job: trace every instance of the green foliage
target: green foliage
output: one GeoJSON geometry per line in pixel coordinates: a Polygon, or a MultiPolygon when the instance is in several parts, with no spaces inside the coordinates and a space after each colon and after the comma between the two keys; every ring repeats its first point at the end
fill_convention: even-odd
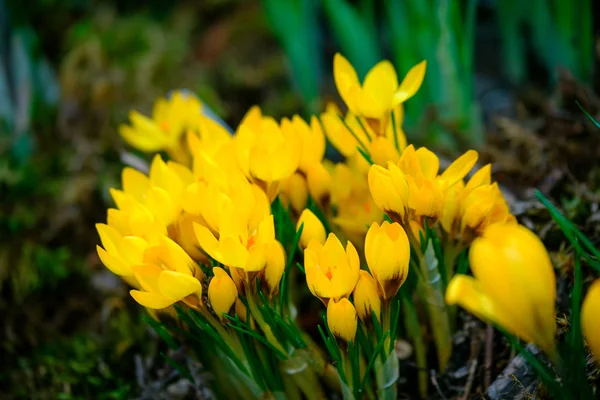
{"type": "Polygon", "coordinates": [[[534,49],[537,57],[544,65],[552,77],[556,77],[556,67],[567,67],[578,79],[590,83],[592,74],[594,52],[593,41],[594,36],[592,26],[593,12],[591,0],[555,0],[551,1],[541,0],[534,0],[530,2],[522,2],[515,0],[498,0],[495,5],[501,34],[506,76],[516,84],[522,84],[529,78],[528,71],[528,44],[534,49]],[[524,32],[531,32],[530,37],[525,36],[524,32]]]}
{"type": "Polygon", "coordinates": [[[290,60],[291,67],[297,90],[301,93],[309,112],[316,113],[320,107],[319,88],[322,72],[322,56],[320,50],[320,34],[317,21],[315,17],[319,2],[315,0],[294,0],[290,1],[270,0],[263,0],[262,3],[267,17],[275,34],[280,42],[290,60]]]}
{"type": "MultiPolygon", "coordinates": [[[[144,328],[139,319],[131,316],[128,311],[122,309],[113,313],[106,327],[102,338],[92,333],[81,332],[69,337],[65,336],[48,342],[35,349],[31,355],[22,352],[15,356],[13,368],[5,368],[0,375],[0,382],[9,384],[13,396],[18,399],[33,398],[82,399],[90,398],[107,399],[123,399],[130,398],[138,390],[133,383],[134,379],[133,352],[140,351],[144,341],[139,340],[144,333],[144,328]]],[[[2,363],[11,362],[6,357],[2,363]]]]}

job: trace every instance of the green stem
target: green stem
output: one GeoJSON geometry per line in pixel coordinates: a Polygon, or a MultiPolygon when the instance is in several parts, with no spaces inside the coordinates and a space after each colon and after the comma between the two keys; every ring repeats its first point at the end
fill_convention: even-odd
{"type": "Polygon", "coordinates": [[[408,335],[412,340],[415,353],[416,362],[418,370],[418,387],[421,398],[426,398],[428,389],[427,360],[426,349],[417,314],[416,309],[412,301],[406,297],[403,297],[403,301],[405,320],[405,324],[408,335]]]}
{"type": "Polygon", "coordinates": [[[248,297],[247,295],[248,306],[252,315],[259,326],[265,335],[266,339],[276,348],[284,354],[288,354],[288,353],[279,342],[275,336],[269,324],[267,324],[262,315],[255,301],[254,295],[249,293],[248,297]]]}

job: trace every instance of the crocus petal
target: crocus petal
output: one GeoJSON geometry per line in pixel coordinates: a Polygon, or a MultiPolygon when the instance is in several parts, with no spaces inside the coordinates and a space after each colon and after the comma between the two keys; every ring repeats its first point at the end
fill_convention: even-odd
{"type": "Polygon", "coordinates": [[[189,295],[196,293],[201,293],[202,287],[199,280],[189,275],[173,271],[163,271],[158,278],[158,287],[161,294],[168,298],[179,300],[184,298],[189,295]]]}
{"type": "Polygon", "coordinates": [[[441,175],[441,179],[446,180],[450,186],[458,181],[463,179],[474,166],[478,158],[478,153],[473,150],[469,150],[462,155],[451,164],[441,175]]]}
{"type": "Polygon", "coordinates": [[[141,291],[135,290],[131,290],[130,293],[133,298],[137,302],[141,305],[153,309],[162,309],[170,306],[176,302],[172,300],[160,295],[148,292],[141,291]]]}
{"type": "Polygon", "coordinates": [[[100,246],[96,246],[97,251],[100,258],[103,264],[112,272],[117,275],[124,276],[129,276],[134,275],[130,267],[121,259],[107,252],[100,246]]]}
{"type": "Polygon", "coordinates": [[[426,61],[424,60],[415,66],[411,68],[405,77],[400,85],[394,96],[394,106],[404,102],[413,96],[419,89],[423,81],[425,75],[426,67],[426,61]]]}

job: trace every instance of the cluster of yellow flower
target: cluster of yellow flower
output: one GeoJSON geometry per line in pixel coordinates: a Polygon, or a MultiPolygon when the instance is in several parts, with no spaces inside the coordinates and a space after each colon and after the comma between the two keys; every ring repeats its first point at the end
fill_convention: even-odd
{"type": "MultiPolygon", "coordinates": [[[[334,79],[348,111],[344,117],[334,104],[308,122],[298,116],[278,122],[254,107],[246,115],[232,136],[223,126],[201,113],[202,105],[196,98],[179,93],[157,102],[151,119],[132,111],[131,126],[120,127],[123,138],[134,147],[149,153],[165,152],[174,161],[166,161],[156,154],[146,175],[129,167],[122,170],[122,190],[110,190],[117,208],[108,210],[107,223],[96,225],[103,245],[97,251],[104,265],[132,285],[131,296],[144,307],[161,310],[179,302],[225,323],[224,314],[237,315],[245,322],[249,314],[267,331],[251,301],[259,287],[270,302],[278,292],[293,244],[277,241],[272,204],[278,198],[297,222],[308,290],[325,304],[330,332],[347,342],[354,341],[359,321],[370,328],[374,314],[386,330],[390,327],[390,303],[408,275],[412,249],[424,261],[422,252],[429,230],[437,229],[447,251],[459,251],[471,245],[470,264],[475,277],[449,276],[446,302],[461,306],[552,352],[555,332],[555,276],[546,252],[536,235],[516,223],[496,183],[491,182],[491,167],[486,164],[465,181],[479,154],[469,150],[440,173],[440,160],[431,150],[408,145],[402,128],[403,103],[418,91],[425,73],[425,61],[412,68],[400,85],[394,68],[387,60],[376,65],[361,84],[353,67],[339,53],[334,60],[334,79]],[[324,158],[326,138],[345,158],[337,164],[324,158]],[[320,212],[308,210],[310,197],[320,212]]],[[[600,300],[600,289],[596,283],[584,307],[585,332],[599,332],[589,316],[600,300]]],[[[600,352],[598,340],[587,336],[594,351],[600,352]]]]}

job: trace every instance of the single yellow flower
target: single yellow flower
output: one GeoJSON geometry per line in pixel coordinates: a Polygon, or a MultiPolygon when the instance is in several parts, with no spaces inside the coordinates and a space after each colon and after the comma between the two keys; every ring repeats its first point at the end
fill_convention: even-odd
{"type": "Polygon", "coordinates": [[[316,240],[312,240],[308,245],[304,252],[305,258],[304,263],[305,267],[307,284],[312,294],[320,298],[325,304],[330,299],[338,300],[351,294],[358,280],[360,267],[360,263],[358,254],[352,243],[348,242],[345,250],[336,235],[331,232],[323,245],[316,240]]]}
{"type": "Polygon", "coordinates": [[[471,230],[476,234],[481,234],[489,226],[496,223],[515,222],[514,216],[510,212],[509,208],[496,182],[492,184],[479,186],[473,189],[465,196],[462,202],[461,230],[463,237],[468,234],[467,229],[471,230]]]}
{"type": "Polygon", "coordinates": [[[143,255],[145,251],[149,246],[148,241],[136,236],[124,236],[120,233],[112,226],[105,224],[96,224],[96,228],[99,234],[103,247],[96,246],[98,254],[103,264],[112,272],[117,275],[125,277],[133,277],[132,266],[143,263],[143,255]]]}
{"type": "Polygon", "coordinates": [[[188,131],[199,133],[202,103],[194,96],[175,91],[169,99],[161,98],[156,100],[151,119],[135,111],[130,112],[131,125],[121,125],[119,129],[121,135],[128,144],[144,152],[153,153],[165,150],[174,159],[184,163],[188,157],[188,152],[183,144],[182,135],[188,131]]]}
{"type": "Polygon", "coordinates": [[[149,248],[145,251],[143,263],[132,267],[135,277],[140,284],[142,290],[131,290],[130,294],[140,304],[151,309],[162,309],[184,299],[198,305],[202,298],[202,286],[199,280],[203,275],[198,266],[178,244],[166,237],[162,237],[160,245],[149,248]],[[190,299],[186,299],[190,295],[195,295],[190,299]]]}
{"type": "Polygon", "coordinates": [[[296,172],[291,176],[281,182],[279,197],[285,207],[291,206],[293,211],[297,216],[305,207],[308,200],[308,185],[305,177],[296,172]]]}
{"type": "Polygon", "coordinates": [[[281,122],[281,129],[284,134],[298,137],[301,148],[298,169],[306,174],[311,166],[315,164],[320,164],[325,154],[325,137],[319,120],[313,115],[309,126],[300,116],[294,115],[291,120],[284,118],[281,122]]]}
{"type": "Polygon", "coordinates": [[[259,123],[251,119],[241,123],[234,138],[235,152],[239,166],[246,176],[261,187],[272,202],[278,193],[280,181],[289,177],[295,172],[299,165],[301,149],[300,141],[293,129],[282,130],[275,120],[269,117],[262,117],[259,123]]]}
{"type": "Polygon", "coordinates": [[[350,111],[354,114],[368,118],[382,120],[393,108],[409,99],[418,91],[424,78],[426,66],[426,62],[422,61],[410,70],[401,84],[399,86],[396,72],[389,60],[381,61],[368,72],[362,85],[360,84],[357,73],[352,66],[341,54],[337,53],[334,58],[334,78],[339,93],[350,111]]]}
{"type": "Polygon", "coordinates": [[[593,356],[600,365],[600,362],[600,290],[600,279],[596,279],[589,288],[586,296],[583,302],[581,312],[581,321],[583,333],[593,356]]]}
{"type": "Polygon", "coordinates": [[[231,309],[237,300],[238,294],[237,288],[232,279],[227,273],[226,271],[219,267],[214,267],[213,270],[214,275],[209,284],[208,289],[208,298],[211,306],[216,315],[221,319],[223,318],[223,314],[227,314],[231,309]]]}
{"type": "Polygon", "coordinates": [[[388,300],[393,298],[408,276],[408,269],[410,258],[410,247],[407,235],[401,225],[397,223],[390,223],[385,221],[380,225],[373,223],[367,233],[365,240],[365,256],[370,270],[377,283],[382,298],[388,300]]]}
{"type": "Polygon", "coordinates": [[[304,209],[297,223],[296,228],[297,231],[303,226],[299,244],[302,249],[306,249],[308,247],[310,240],[315,240],[322,245],[325,243],[327,234],[321,221],[315,215],[310,209],[304,209]]]}
{"type": "Polygon", "coordinates": [[[408,182],[404,173],[396,165],[389,163],[387,169],[377,165],[371,166],[368,175],[368,181],[370,192],[379,209],[386,213],[392,220],[403,223],[408,217],[408,209],[409,189],[408,182]]]}
{"type": "Polygon", "coordinates": [[[263,191],[256,185],[251,184],[239,170],[231,170],[216,173],[207,179],[196,182],[188,186],[185,190],[182,202],[183,210],[193,215],[201,216],[206,222],[206,226],[215,233],[219,232],[221,219],[225,218],[224,209],[233,208],[243,221],[251,221],[252,228],[256,228],[257,224],[270,212],[270,203],[263,191]]]}
{"type": "Polygon", "coordinates": [[[269,299],[279,293],[280,282],[284,273],[286,264],[286,257],[284,248],[279,241],[275,240],[269,245],[267,252],[267,260],[266,265],[259,275],[259,278],[262,284],[262,288],[269,299]]]}
{"type": "Polygon", "coordinates": [[[331,176],[323,164],[319,163],[309,166],[306,172],[306,177],[309,193],[314,200],[324,208],[326,207],[330,197],[332,182],[331,176]]]}
{"type": "Polygon", "coordinates": [[[201,247],[212,258],[229,267],[238,268],[250,272],[259,272],[265,268],[270,246],[275,239],[273,215],[267,215],[254,230],[249,230],[248,225],[242,221],[234,209],[230,209],[222,217],[220,224],[219,239],[206,227],[198,224],[194,225],[196,236],[201,247]]]}
{"type": "Polygon", "coordinates": [[[556,325],[555,316],[556,278],[547,252],[539,238],[525,227],[513,224],[495,224],[486,228],[482,236],[474,240],[469,253],[470,264],[474,277],[463,275],[457,275],[450,281],[446,294],[446,300],[449,305],[458,304],[482,319],[493,322],[528,342],[533,342],[549,354],[554,355],[556,325]]]}
{"type": "Polygon", "coordinates": [[[156,155],[151,164],[148,176],[130,167],[123,168],[122,176],[123,190],[111,189],[111,194],[120,210],[127,212],[129,203],[125,197],[130,196],[142,205],[165,226],[172,225],[181,212],[182,208],[182,196],[185,187],[193,181],[193,176],[190,170],[181,164],[170,162],[164,162],[159,155],[156,155]]]}
{"type": "Polygon", "coordinates": [[[364,270],[360,270],[359,279],[353,293],[353,298],[358,316],[365,325],[369,326],[373,323],[372,315],[374,311],[378,321],[381,317],[381,301],[377,283],[370,273],[364,270]]]}
{"type": "Polygon", "coordinates": [[[327,321],[329,329],[334,336],[347,342],[354,341],[358,324],[357,312],[351,302],[347,298],[343,298],[338,301],[334,299],[327,304],[327,321]]]}

